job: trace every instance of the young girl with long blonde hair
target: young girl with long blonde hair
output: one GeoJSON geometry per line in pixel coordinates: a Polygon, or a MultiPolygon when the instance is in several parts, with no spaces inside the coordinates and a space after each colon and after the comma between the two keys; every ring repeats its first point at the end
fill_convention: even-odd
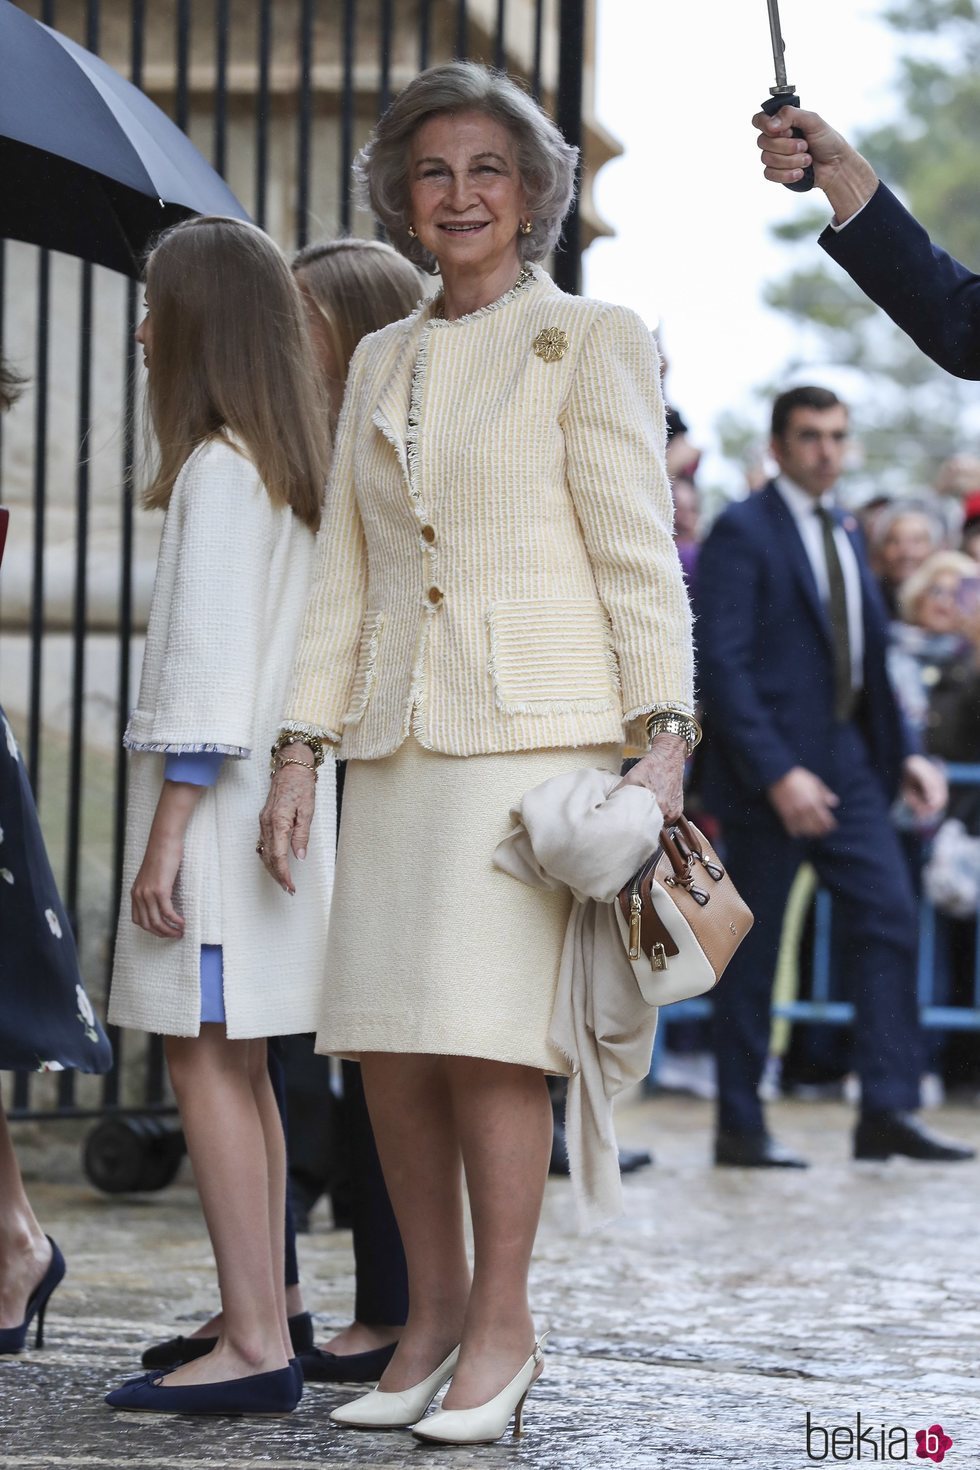
{"type": "Polygon", "coordinates": [[[238,220],[200,217],[164,234],[147,262],[147,314],[137,333],[148,371],[148,401],[160,457],[144,503],[165,512],[138,702],[125,736],[130,758],[125,875],[109,1015],[113,1023],[164,1034],[169,1069],[216,1259],[222,1302],[222,1327],[215,1350],[172,1371],[134,1380],[107,1396],[112,1408],[189,1413],[286,1413],[300,1400],[303,1378],[291,1356],[283,1284],[285,1161],[282,1127],[267,1073],[266,1037],[316,1029],[335,849],[332,770],[322,784],[328,807],[301,853],[293,895],[270,886],[254,849],[255,818],[268,788],[268,760],[306,601],[329,452],[326,413],[299,293],[284,255],[262,231],[238,220]]]}

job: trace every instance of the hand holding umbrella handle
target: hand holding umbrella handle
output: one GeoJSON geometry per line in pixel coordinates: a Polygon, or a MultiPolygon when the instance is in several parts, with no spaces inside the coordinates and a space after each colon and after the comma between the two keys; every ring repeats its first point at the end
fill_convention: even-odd
{"type": "MultiPolygon", "coordinates": [[[[762,103],[762,111],[771,116],[775,116],[784,106],[801,107],[800,98],[794,93],[788,93],[772,96],[762,103]]],[[[814,187],[815,180],[813,164],[804,169],[802,178],[795,182],[783,184],[793,192],[806,193],[814,187]]],[[[791,131],[792,136],[799,138],[806,137],[801,129],[794,127],[791,131]]]]}

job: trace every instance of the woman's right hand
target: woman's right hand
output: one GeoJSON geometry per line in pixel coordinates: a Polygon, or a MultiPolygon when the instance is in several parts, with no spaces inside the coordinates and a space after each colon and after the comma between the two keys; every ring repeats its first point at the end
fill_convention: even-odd
{"type": "Polygon", "coordinates": [[[315,785],[313,761],[293,764],[292,754],[290,764],[279,769],[272,780],[268,798],[259,818],[260,831],[261,859],[269,872],[287,893],[296,893],[289,866],[289,850],[301,861],[306,857],[315,804],[315,785]]]}

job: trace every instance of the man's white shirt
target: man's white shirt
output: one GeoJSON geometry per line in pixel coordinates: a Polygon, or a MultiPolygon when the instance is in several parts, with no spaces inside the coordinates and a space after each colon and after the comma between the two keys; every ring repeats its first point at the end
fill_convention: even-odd
{"type": "MultiPolygon", "coordinates": [[[[815,499],[785,475],[779,475],[774,483],[793,517],[813,572],[819,595],[825,606],[829,604],[830,589],[821,522],[816,513],[818,506],[834,511],[833,491],[815,499]]],[[[858,690],[863,687],[864,629],[860,571],[855,553],[847,534],[841,525],[835,524],[833,534],[844,581],[847,614],[852,688],[858,690]]]]}

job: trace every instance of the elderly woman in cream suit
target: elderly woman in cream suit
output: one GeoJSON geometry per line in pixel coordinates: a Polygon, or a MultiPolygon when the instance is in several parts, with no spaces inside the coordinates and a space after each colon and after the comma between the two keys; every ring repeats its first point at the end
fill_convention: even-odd
{"type": "Polygon", "coordinates": [[[616,771],[625,740],[652,748],[628,778],[651,786],[668,817],[680,811],[684,756],[693,740],[691,619],[673,540],[657,356],[646,328],[631,311],[561,294],[537,263],[555,245],[573,191],[575,153],[534,103],[510,81],[471,64],[455,63],[420,74],[390,107],[358,162],[370,200],[396,247],[442,279],[442,294],[363,342],[351,363],[311,600],[280,742],[284,759],[261,819],[263,860],[285,888],[292,886],[287,852],[304,856],[315,794],[308,770],[327,741],[349,762],[329,939],[321,1051],[360,1058],[379,1150],[409,1261],[410,1311],[407,1328],[377,1391],[333,1412],[335,1421],[361,1428],[411,1426],[420,1438],[456,1442],[492,1440],[515,1418],[542,1363],[527,1300],[527,1276],[549,1162],[551,1117],[544,1074],[568,1071],[548,1035],[569,898],[524,886],[492,867],[493,850],[509,829],[509,807],[543,779],[590,764],[616,771]],[[463,1172],[474,1226],[472,1275],[464,1246],[463,1172]],[[440,1412],[422,1416],[451,1377],[440,1412]]]}

